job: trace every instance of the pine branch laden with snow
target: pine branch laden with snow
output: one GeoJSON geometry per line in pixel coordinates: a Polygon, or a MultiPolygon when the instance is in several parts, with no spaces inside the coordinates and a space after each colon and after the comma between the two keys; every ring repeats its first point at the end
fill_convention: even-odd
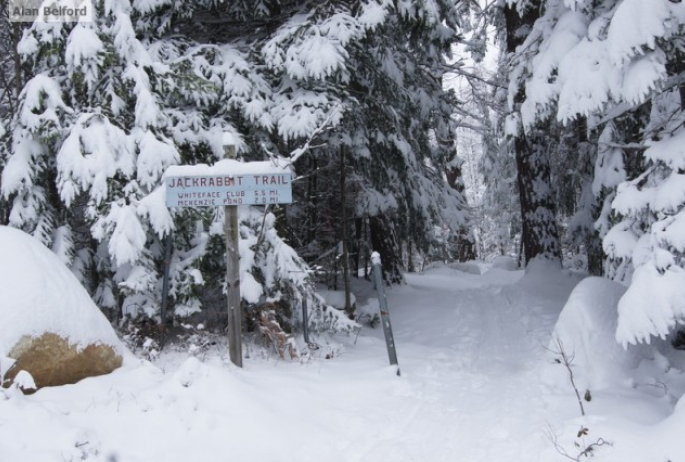
{"type": "MultiPolygon", "coordinates": [[[[319,137],[322,146],[313,153],[320,159],[313,164],[329,166],[327,171],[308,165],[298,165],[304,175],[318,175],[325,183],[336,177],[338,171],[337,160],[341,154],[346,165],[351,165],[348,181],[354,189],[350,217],[385,217],[398,232],[400,242],[408,238],[424,249],[433,241],[432,222],[436,221],[454,230],[464,227],[467,220],[464,198],[446,184],[440,170],[453,151],[453,125],[450,119],[449,99],[435,76],[444,72],[444,62],[439,50],[448,51],[453,32],[428,19],[432,26],[420,25],[424,18],[430,18],[437,12],[399,7],[400,14],[392,9],[384,14],[383,21],[347,47],[348,57],[336,78],[344,82],[341,106],[342,122],[333,126],[319,137]]],[[[314,214],[306,209],[299,213],[314,214]]],[[[323,248],[328,248],[335,243],[329,242],[323,248]]],[[[318,246],[315,241],[304,244],[318,246]]]]}
{"type": "Polygon", "coordinates": [[[525,63],[527,99],[522,110],[525,126],[546,117],[556,105],[556,119],[565,122],[583,115],[604,126],[600,139],[593,191],[605,203],[596,226],[604,236],[604,248],[609,258],[613,276],[630,283],[630,288],[620,302],[617,338],[621,343],[649,342],[651,336],[665,337],[685,321],[685,247],[682,237],[685,230],[685,183],[682,178],[685,167],[684,93],[682,83],[685,31],[685,5],[670,1],[611,0],[595,3],[549,0],[544,13],[526,42],[535,52],[535,57],[525,63]]]}
{"type": "Polygon", "coordinates": [[[629,290],[619,304],[619,324],[616,337],[621,343],[649,342],[651,335],[664,338],[685,321],[685,180],[682,173],[685,167],[685,130],[683,124],[685,113],[681,112],[671,136],[658,141],[648,142],[649,148],[643,153],[651,166],[639,178],[621,184],[612,205],[624,219],[619,232],[608,235],[604,244],[611,247],[617,257],[631,260],[635,269],[629,290]]]}
{"type": "MultiPolygon", "coordinates": [[[[323,158],[337,155],[342,144],[359,168],[362,190],[359,214],[384,213],[402,233],[422,240],[434,219],[453,228],[465,226],[464,199],[445,185],[439,169],[451,149],[450,101],[437,78],[443,70],[444,55],[456,39],[457,13],[447,1],[417,4],[376,0],[361,2],[354,9],[344,2],[313,3],[304,8],[276,8],[269,1],[256,8],[249,1],[220,5],[202,0],[192,2],[111,0],[98,5],[93,23],[34,23],[17,47],[33,76],[22,92],[18,111],[6,128],[13,147],[2,169],[2,196],[11,203],[10,224],[28,230],[54,249],[92,291],[100,306],[132,314],[154,315],[159,307],[164,238],[174,231],[170,292],[181,315],[201,309],[198,295],[215,276],[202,272],[203,260],[218,249],[209,242],[211,216],[205,211],[167,211],[160,186],[162,173],[173,164],[213,164],[223,156],[222,134],[231,133],[244,160],[263,160],[267,148],[275,157],[304,156],[297,148],[311,140],[308,153],[323,158]],[[210,44],[206,38],[219,22],[226,31],[210,44]],[[253,31],[239,25],[255,20],[253,31]]],[[[266,238],[260,245],[274,247],[255,258],[254,274],[265,275],[257,282],[264,297],[290,297],[294,307],[307,298],[315,327],[349,330],[348,323],[322,308],[307,282],[272,270],[271,259],[303,263],[266,238]]],[[[298,169],[303,163],[292,159],[298,169]]]]}
{"type": "MultiPolygon", "coordinates": [[[[152,212],[146,207],[149,194],[153,192],[167,166],[180,160],[178,151],[160,129],[164,121],[148,75],[142,71],[143,66],[154,64],[135,35],[127,18],[130,12],[124,3],[112,2],[94,24],[34,24],[20,43],[19,50],[27,61],[31,61],[37,75],[27,83],[20,98],[20,111],[13,121],[13,151],[3,172],[3,196],[13,198],[11,224],[30,231],[56,252],[83,277],[96,262],[88,256],[96,253],[98,278],[104,286],[94,289],[106,308],[114,304],[112,291],[125,293],[132,290],[151,298],[158,279],[154,258],[159,256],[149,250],[158,237],[172,228],[171,218],[164,207],[164,213],[152,212]],[[104,245],[105,254],[91,247],[92,237],[104,245]],[[45,53],[42,47],[50,47],[51,53],[45,53]],[[123,110],[126,106],[135,107],[133,111],[123,110]]],[[[93,281],[82,280],[87,287],[93,281]]],[[[166,70],[157,66],[162,75],[166,70]]]]}
{"type": "Polygon", "coordinates": [[[275,306],[281,303],[287,306],[290,325],[301,324],[302,303],[306,304],[309,311],[309,327],[316,331],[324,331],[350,333],[357,327],[356,323],[347,318],[344,313],[326,306],[322,298],[315,294],[309,266],[299,257],[295,251],[280,238],[275,228],[276,219],[273,214],[250,207],[240,208],[240,239],[239,244],[240,260],[241,296],[245,302],[255,305],[269,303],[275,306]]]}

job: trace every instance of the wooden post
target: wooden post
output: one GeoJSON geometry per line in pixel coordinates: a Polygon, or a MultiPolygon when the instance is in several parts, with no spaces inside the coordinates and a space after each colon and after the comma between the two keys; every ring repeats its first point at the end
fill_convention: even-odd
{"type": "Polygon", "coordinates": [[[384,290],[384,283],[381,270],[381,258],[379,252],[373,252],[372,257],[373,275],[378,295],[379,305],[381,317],[381,322],[385,338],[390,364],[397,366],[397,375],[400,376],[400,370],[397,357],[388,308],[386,296],[384,290]]]}
{"type": "MultiPolygon", "coordinates": [[[[242,316],[240,287],[239,264],[238,214],[237,205],[225,206],[226,262],[226,289],[227,293],[228,325],[227,330],[230,360],[235,365],[242,368],[242,345],[241,336],[242,316]]],[[[231,134],[224,134],[224,141],[225,158],[235,158],[235,145],[231,134]]]]}

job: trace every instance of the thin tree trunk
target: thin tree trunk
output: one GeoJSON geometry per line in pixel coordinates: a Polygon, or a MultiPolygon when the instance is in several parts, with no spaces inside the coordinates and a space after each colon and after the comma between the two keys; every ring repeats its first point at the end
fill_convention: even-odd
{"type": "Polygon", "coordinates": [[[556,210],[551,188],[549,158],[541,139],[542,133],[534,129],[537,133],[530,138],[522,134],[517,137],[515,141],[517,172],[522,219],[522,240],[526,266],[531,259],[542,255],[548,259],[561,261],[561,254],[558,231],[556,221],[556,210]]]}
{"type": "Polygon", "coordinates": [[[368,219],[364,219],[362,222],[362,239],[364,243],[364,279],[368,281],[370,278],[370,265],[369,240],[369,230],[368,219]]]}
{"type": "Polygon", "coordinates": [[[23,88],[23,82],[21,64],[21,59],[18,51],[18,45],[21,35],[21,31],[20,24],[15,22],[16,23],[12,23],[12,44],[14,67],[14,75],[16,95],[15,96],[15,101],[17,101],[20,94],[23,88]]]}
{"type": "MultiPolygon", "coordinates": [[[[591,193],[592,184],[590,178],[595,178],[595,165],[597,161],[597,140],[595,135],[592,141],[589,138],[587,118],[581,117],[573,124],[576,130],[578,143],[577,148],[580,154],[580,160],[582,164],[578,166],[584,178],[588,178],[582,186],[581,199],[581,207],[590,208],[589,212],[593,222],[599,219],[602,207],[599,199],[596,194],[591,193]],[[587,199],[583,197],[591,194],[592,202],[588,204],[587,199]]],[[[590,275],[599,276],[604,276],[604,264],[605,254],[603,250],[601,238],[598,231],[592,225],[588,225],[586,235],[584,240],[588,271],[590,275]]]]}
{"type": "Polygon", "coordinates": [[[376,216],[369,219],[370,237],[373,251],[377,251],[381,256],[382,266],[384,278],[388,283],[399,283],[403,282],[400,263],[397,258],[397,251],[398,243],[394,232],[386,223],[382,216],[376,216]]]}
{"type": "MultiPolygon", "coordinates": [[[[474,243],[472,239],[473,236],[471,231],[460,230],[457,234],[457,259],[462,262],[463,262],[475,259],[474,243]]],[[[465,186],[463,180],[463,174],[461,165],[456,162],[450,162],[445,167],[445,175],[449,186],[463,195],[465,192],[465,186]]]]}
{"type": "Polygon", "coordinates": [[[356,251],[354,257],[355,277],[359,279],[359,272],[362,260],[361,259],[364,246],[363,237],[363,232],[362,228],[364,224],[362,218],[355,218],[355,239],[356,251]]]}
{"type": "Polygon", "coordinates": [[[354,316],[354,307],[351,298],[351,283],[349,273],[349,259],[347,239],[347,221],[346,198],[346,175],[345,156],[344,147],[340,148],[340,167],[341,211],[341,229],[342,251],[342,263],[343,277],[345,296],[345,310],[351,318],[354,316]]]}
{"type": "Polygon", "coordinates": [[[308,204],[307,213],[307,231],[307,243],[310,243],[316,240],[316,232],[318,220],[318,189],[317,185],[318,171],[318,164],[315,156],[310,156],[310,174],[307,180],[307,194],[306,203],[308,204]]]}
{"type": "Polygon", "coordinates": [[[599,237],[599,233],[593,232],[586,240],[586,247],[588,262],[588,273],[595,276],[604,276],[604,265],[603,265],[605,256],[603,250],[601,238],[599,237]]]}
{"type": "Polygon", "coordinates": [[[413,260],[413,254],[412,249],[413,245],[411,240],[407,240],[407,272],[412,273],[416,272],[415,267],[413,260]]]}
{"type": "MultiPolygon", "coordinates": [[[[671,62],[667,64],[667,69],[670,75],[679,75],[685,71],[685,52],[681,50],[675,52],[675,58],[671,62]]],[[[685,84],[681,83],[678,88],[679,92],[680,98],[681,109],[685,109],[685,84]]]]}

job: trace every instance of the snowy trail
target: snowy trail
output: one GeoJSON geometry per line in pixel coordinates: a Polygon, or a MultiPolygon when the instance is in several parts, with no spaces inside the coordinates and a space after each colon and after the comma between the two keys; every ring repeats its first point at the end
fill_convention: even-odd
{"type": "Polygon", "coordinates": [[[388,295],[402,375],[399,379],[389,366],[381,329],[364,329],[358,338],[336,339],[348,343],[340,355],[330,361],[319,357],[305,364],[252,358],[241,371],[224,364],[225,358],[208,357],[205,362],[179,355],[162,358],[153,365],[135,362],[114,374],[40,392],[32,396],[0,400],[0,462],[93,460],[110,462],[201,461],[324,461],[357,462],[389,461],[548,462],[539,449],[550,446],[543,435],[550,408],[535,373],[557,315],[576,280],[527,283],[520,272],[492,271],[483,275],[473,275],[443,267],[407,277],[408,285],[390,288],[388,295]],[[26,435],[40,435],[40,445],[26,435]]]}
{"type": "MultiPolygon", "coordinates": [[[[544,297],[512,285],[522,274],[501,272],[495,280],[487,276],[474,276],[443,268],[429,278],[416,275],[408,275],[408,288],[397,288],[391,292],[390,300],[394,323],[400,327],[395,329],[402,370],[410,388],[405,397],[417,403],[409,425],[397,425],[393,441],[403,442],[402,460],[457,460],[480,461],[537,461],[536,452],[543,434],[534,430],[545,428],[545,403],[535,373],[554,323],[569,291],[576,280],[544,297]]],[[[387,460],[376,448],[359,460],[387,460]]]]}

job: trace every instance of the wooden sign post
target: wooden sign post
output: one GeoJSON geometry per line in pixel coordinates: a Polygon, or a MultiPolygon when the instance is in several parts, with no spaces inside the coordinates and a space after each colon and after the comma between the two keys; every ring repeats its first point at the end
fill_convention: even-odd
{"type": "MultiPolygon", "coordinates": [[[[242,341],[241,337],[242,327],[242,315],[240,289],[239,258],[238,214],[237,205],[228,205],[224,206],[225,216],[226,263],[227,323],[227,331],[230,359],[233,364],[242,368],[242,341]]],[[[232,139],[227,141],[225,135],[224,140],[225,158],[235,159],[235,146],[232,139]]]]}
{"type": "Polygon", "coordinates": [[[226,255],[226,278],[228,321],[227,335],[231,362],[237,366],[242,368],[242,346],[241,335],[242,315],[240,289],[238,205],[262,205],[292,203],[291,174],[283,168],[275,167],[269,162],[258,162],[242,163],[235,160],[235,146],[231,135],[224,135],[225,158],[211,167],[205,165],[169,167],[165,175],[166,205],[172,207],[224,206],[225,213],[226,255]]]}

